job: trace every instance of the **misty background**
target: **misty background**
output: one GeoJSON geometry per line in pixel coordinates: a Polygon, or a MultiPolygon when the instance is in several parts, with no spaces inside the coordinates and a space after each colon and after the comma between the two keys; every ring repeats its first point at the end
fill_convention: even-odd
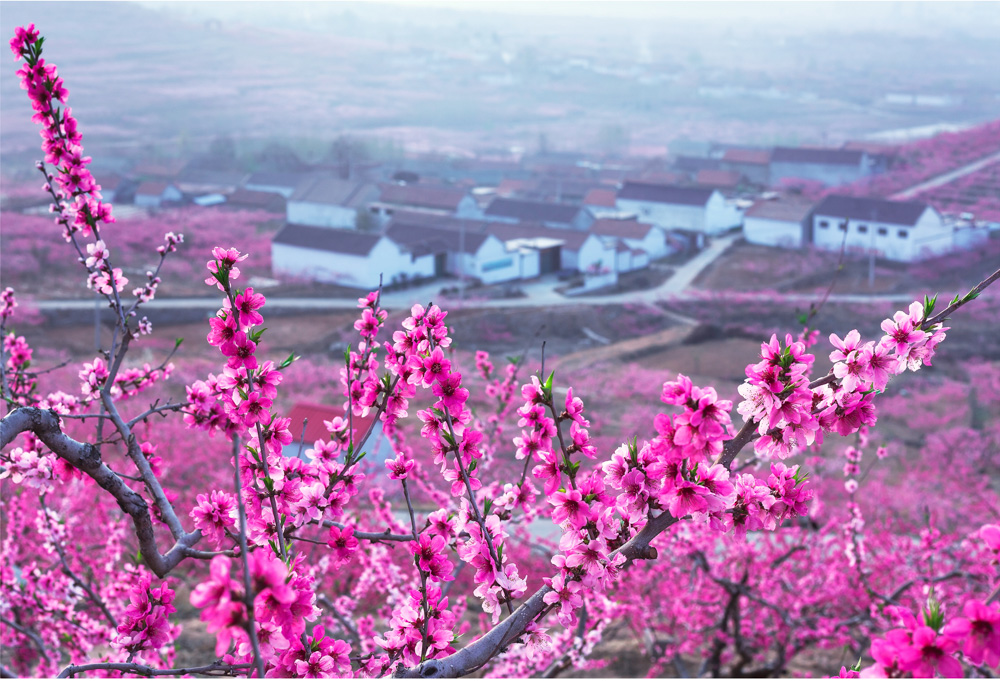
{"type": "MultiPolygon", "coordinates": [[[[308,163],[324,156],[336,138],[348,135],[368,145],[370,156],[390,158],[429,150],[453,156],[563,150],[652,156],[685,152],[701,141],[759,145],[836,145],[856,139],[893,140],[943,129],[955,129],[1000,117],[1000,6],[996,3],[729,3],[531,3],[509,2],[218,3],[208,2],[41,3],[0,2],[0,22],[6,37],[19,25],[34,22],[47,40],[45,57],[58,65],[96,167],[128,159],[186,157],[203,152],[221,135],[230,136],[242,154],[279,141],[308,163]]],[[[9,55],[0,74],[0,154],[5,173],[38,157],[38,136],[9,55]]]]}

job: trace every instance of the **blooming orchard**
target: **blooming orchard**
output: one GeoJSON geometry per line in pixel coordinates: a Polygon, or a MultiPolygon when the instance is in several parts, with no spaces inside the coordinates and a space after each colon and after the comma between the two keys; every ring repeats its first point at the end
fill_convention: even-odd
{"type": "Polygon", "coordinates": [[[77,386],[45,392],[25,338],[9,330],[17,304],[10,288],[0,294],[1,382],[7,412],[0,423],[4,521],[0,626],[5,674],[211,674],[272,676],[459,676],[482,670],[492,675],[556,674],[569,667],[600,665],[588,657],[608,631],[630,626],[650,658],[652,672],[758,675],[784,673],[791,658],[810,647],[846,649],[873,674],[950,674],[996,667],[1000,657],[1000,608],[994,601],[1000,543],[996,498],[986,484],[962,482],[973,496],[960,517],[870,531],[857,496],[882,484],[859,475],[863,461],[889,453],[868,442],[879,398],[894,375],[928,366],[946,335],[945,319],[1000,277],[999,271],[936,315],[934,299],[914,303],[883,322],[881,338],[831,334],[833,371],[811,380],[818,334],[772,336],[747,370],[733,424],[733,402],[681,375],[663,384],[660,401],[671,407],[611,452],[598,445],[586,403],[568,386],[563,399],[552,371],[520,378],[520,360],[498,369],[485,352],[475,354],[475,372],[462,371],[443,309],[418,305],[391,327],[378,290],[358,299],[357,345],[347,350],[338,375],[345,415],[324,423],[329,437],[301,445],[303,457],[286,456],[283,449],[300,439],[275,405],[296,358],[267,358],[262,351],[266,297],[243,283],[241,265],[250,255],[228,246],[211,249],[205,283],[223,296],[205,337],[218,354],[216,370],[187,384],[183,400],[157,393],[174,370],[169,355],[160,365],[126,366],[127,351],[153,330],[141,310],[157,293],[160,266],[184,240],[170,231],[157,249],[160,264],[133,290],[114,262],[114,219],[89,171],[63,82],[41,55],[43,40],[31,25],[10,41],[43,136],[44,162],[39,164],[56,220],[86,273],[85,284],[105,298],[118,320],[110,347],[79,369],[77,386]],[[819,445],[831,434],[852,438],[842,468],[850,500],[839,519],[817,524],[820,486],[807,481],[806,468],[822,469],[819,445]],[[196,667],[173,668],[179,583],[215,641],[215,656],[196,667]],[[374,416],[382,423],[394,456],[376,465],[365,459],[374,416]],[[555,541],[540,539],[528,526],[543,519],[556,528],[555,541]],[[188,429],[178,436],[160,419],[172,416],[188,429]]]}

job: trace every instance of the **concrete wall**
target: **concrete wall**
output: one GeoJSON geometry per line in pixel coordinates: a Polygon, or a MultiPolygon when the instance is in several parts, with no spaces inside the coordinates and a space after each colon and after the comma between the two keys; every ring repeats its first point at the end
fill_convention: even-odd
{"type": "Polygon", "coordinates": [[[742,212],[726,202],[725,198],[718,192],[714,192],[704,206],[689,206],[623,199],[618,199],[616,203],[618,210],[636,214],[639,221],[653,224],[665,230],[683,229],[701,232],[711,235],[718,234],[742,224],[742,212]]]}
{"type": "Polygon", "coordinates": [[[386,285],[404,276],[409,279],[434,276],[434,256],[429,255],[414,259],[385,238],[379,240],[368,255],[362,256],[328,252],[272,242],[272,269],[275,274],[303,278],[369,290],[377,289],[380,273],[386,285]]]}
{"type": "Polygon", "coordinates": [[[770,180],[773,185],[783,179],[800,179],[817,181],[829,186],[851,183],[869,174],[861,165],[853,166],[844,165],[780,162],[772,162],[770,169],[770,180]]]}
{"type": "Polygon", "coordinates": [[[356,223],[356,210],[341,206],[300,201],[290,201],[287,205],[287,221],[291,223],[311,226],[350,229],[355,229],[356,223]]]}
{"type": "MultiPolygon", "coordinates": [[[[874,222],[867,220],[846,220],[846,245],[848,249],[866,252],[873,248],[876,255],[893,261],[910,262],[950,251],[954,246],[952,230],[943,225],[940,214],[932,208],[927,208],[913,227],[874,222]]],[[[845,221],[834,216],[824,215],[815,215],[813,221],[813,241],[817,247],[829,250],[839,250],[844,242],[844,232],[841,227],[845,221]]]]}
{"type": "Polygon", "coordinates": [[[750,216],[746,216],[744,220],[743,231],[744,236],[748,243],[756,244],[774,247],[793,248],[802,248],[803,226],[799,223],[750,216]]]}

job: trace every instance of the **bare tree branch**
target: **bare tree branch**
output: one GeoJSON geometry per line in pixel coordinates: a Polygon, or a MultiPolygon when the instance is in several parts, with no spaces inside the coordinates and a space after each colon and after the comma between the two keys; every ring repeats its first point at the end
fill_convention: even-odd
{"type": "MultiPolygon", "coordinates": [[[[90,477],[116,499],[120,508],[131,517],[144,561],[157,576],[162,578],[188,556],[188,552],[201,538],[201,532],[197,530],[191,533],[180,532],[173,547],[165,554],[161,554],[157,548],[154,527],[147,502],[129,486],[102,461],[99,450],[91,444],[78,442],[61,432],[58,413],[34,407],[21,407],[10,412],[0,420],[0,448],[6,447],[18,435],[25,432],[32,432],[55,454],[90,477]]],[[[133,436],[130,444],[136,444],[133,436]]],[[[139,456],[146,462],[140,450],[139,456]]],[[[173,514],[167,503],[168,510],[173,514]]]]}
{"type": "Polygon", "coordinates": [[[146,677],[163,676],[178,676],[192,674],[201,674],[211,676],[235,676],[244,674],[252,668],[253,664],[241,664],[233,665],[217,662],[199,667],[194,667],[167,669],[159,669],[135,663],[117,663],[105,662],[71,666],[64,669],[56,678],[74,678],[76,674],[89,671],[106,670],[124,672],[146,677]]]}

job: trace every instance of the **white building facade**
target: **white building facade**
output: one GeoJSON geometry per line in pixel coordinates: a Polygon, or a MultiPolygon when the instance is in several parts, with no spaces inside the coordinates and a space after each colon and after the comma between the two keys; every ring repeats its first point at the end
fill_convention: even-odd
{"type": "Polygon", "coordinates": [[[642,222],[651,223],[665,230],[681,229],[698,232],[708,235],[716,235],[741,226],[743,214],[736,205],[726,200],[720,192],[711,189],[673,185],[661,185],[627,181],[618,192],[616,203],[617,210],[633,214],[642,222]]]}
{"type": "Polygon", "coordinates": [[[937,210],[926,204],[914,202],[898,202],[868,198],[829,195],[814,208],[812,220],[813,243],[818,247],[828,250],[839,250],[845,242],[847,248],[856,251],[873,252],[878,257],[901,262],[911,262],[948,252],[955,247],[952,227],[945,224],[937,210]]]}

